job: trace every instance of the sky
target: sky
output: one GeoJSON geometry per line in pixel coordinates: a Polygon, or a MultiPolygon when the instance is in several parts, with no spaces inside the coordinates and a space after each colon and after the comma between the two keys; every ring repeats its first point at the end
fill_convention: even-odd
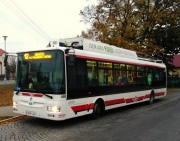
{"type": "Polygon", "coordinates": [[[0,0],[0,48],[5,50],[5,45],[6,43],[6,51],[9,53],[15,53],[21,51],[42,48],[46,48],[46,47],[50,40],[61,38],[72,38],[80,35],[82,30],[85,30],[91,26],[89,24],[85,24],[79,21],[83,18],[79,15],[80,11],[84,9],[84,7],[90,4],[96,4],[96,0],[0,0]],[[3,36],[8,36],[5,42],[3,36]]]}

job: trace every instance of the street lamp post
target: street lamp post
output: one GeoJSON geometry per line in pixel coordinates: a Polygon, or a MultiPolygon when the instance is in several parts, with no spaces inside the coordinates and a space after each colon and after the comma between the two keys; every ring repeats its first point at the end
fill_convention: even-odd
{"type": "Polygon", "coordinates": [[[148,1],[148,6],[147,10],[148,8],[148,13],[147,20],[149,20],[149,0],[148,1]]]}
{"type": "MultiPolygon", "coordinates": [[[[5,45],[4,43],[5,47],[4,50],[5,48],[5,57],[6,55],[6,38],[9,36],[2,36],[4,39],[5,45]]],[[[6,73],[6,65],[5,67],[5,71],[4,84],[5,86],[7,84],[6,73]]]]}

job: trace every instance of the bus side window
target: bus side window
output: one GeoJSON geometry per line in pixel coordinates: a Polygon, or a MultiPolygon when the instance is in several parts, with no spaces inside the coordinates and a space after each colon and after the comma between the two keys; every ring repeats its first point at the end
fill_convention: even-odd
{"type": "Polygon", "coordinates": [[[92,86],[96,86],[98,84],[97,77],[97,70],[96,66],[97,68],[96,61],[87,60],[86,62],[87,66],[87,75],[88,79],[87,79],[88,81],[88,85],[92,86]]]}
{"type": "Polygon", "coordinates": [[[98,85],[97,84],[97,79],[93,78],[89,81],[89,85],[94,86],[98,85]]]}
{"type": "Polygon", "coordinates": [[[132,78],[133,80],[134,85],[135,84],[137,80],[137,73],[135,71],[134,74],[132,78]]]}

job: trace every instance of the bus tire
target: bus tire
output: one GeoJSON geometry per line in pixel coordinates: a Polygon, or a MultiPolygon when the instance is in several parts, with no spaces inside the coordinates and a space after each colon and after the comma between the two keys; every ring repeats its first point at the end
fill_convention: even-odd
{"type": "Polygon", "coordinates": [[[154,94],[155,93],[151,92],[149,102],[150,105],[154,103],[154,94]]]}
{"type": "Polygon", "coordinates": [[[96,119],[100,117],[103,111],[102,106],[100,103],[101,102],[96,102],[94,105],[92,116],[93,119],[96,119]]]}

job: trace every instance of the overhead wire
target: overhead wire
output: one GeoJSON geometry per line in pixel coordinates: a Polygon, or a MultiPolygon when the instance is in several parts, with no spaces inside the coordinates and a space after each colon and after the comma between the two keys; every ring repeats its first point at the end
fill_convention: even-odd
{"type": "Polygon", "coordinates": [[[22,20],[30,27],[40,36],[46,40],[49,41],[49,39],[48,39],[43,35],[34,27],[28,22],[30,21],[27,21],[22,15],[21,17],[21,13],[20,15],[17,10],[16,10],[11,6],[6,2],[8,1],[4,2],[2,1],[10,10],[22,20]]]}
{"type": "Polygon", "coordinates": [[[33,26],[32,25],[29,21],[27,21],[23,16],[22,17],[20,13],[19,15],[19,12],[11,6],[6,2],[5,2],[1,0],[1,1],[7,8],[8,6],[8,10],[9,9],[17,16],[23,21],[30,27],[40,36],[45,40],[48,41],[50,40],[50,38],[45,36],[44,34],[39,31],[33,26]]]}
{"type": "Polygon", "coordinates": [[[29,19],[34,25],[35,26],[49,39],[51,39],[38,25],[23,11],[13,0],[10,0],[13,5],[14,3],[15,7],[18,7],[16,8],[20,10],[18,11],[21,11],[27,19],[29,19]]]}
{"type": "Polygon", "coordinates": [[[28,35],[29,36],[30,36],[34,39],[35,39],[37,38],[30,33],[21,27],[20,25],[16,24],[17,23],[5,15],[1,10],[0,12],[0,16],[3,18],[9,23],[22,32],[28,35]]]}

